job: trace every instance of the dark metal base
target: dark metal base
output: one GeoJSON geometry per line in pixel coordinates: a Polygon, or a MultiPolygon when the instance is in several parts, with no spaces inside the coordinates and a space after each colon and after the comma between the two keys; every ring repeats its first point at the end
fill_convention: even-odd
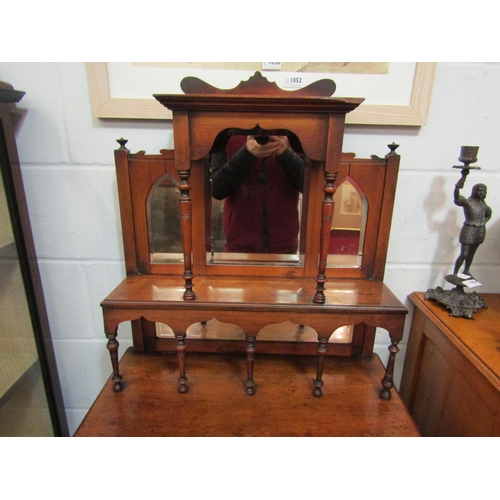
{"type": "Polygon", "coordinates": [[[433,289],[429,289],[425,295],[425,299],[431,299],[436,301],[450,310],[450,316],[455,317],[463,317],[475,320],[474,313],[481,309],[487,309],[487,306],[483,298],[475,292],[471,293],[464,293],[464,287],[458,284],[453,290],[444,290],[440,287],[433,289]]]}

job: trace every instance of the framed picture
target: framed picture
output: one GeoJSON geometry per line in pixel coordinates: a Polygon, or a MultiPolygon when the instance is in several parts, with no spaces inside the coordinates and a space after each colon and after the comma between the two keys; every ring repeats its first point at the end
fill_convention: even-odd
{"type": "Polygon", "coordinates": [[[172,119],[172,113],[153,98],[153,94],[181,93],[179,82],[186,76],[196,76],[219,88],[233,88],[241,81],[246,80],[258,70],[269,80],[288,90],[286,81],[298,81],[297,74],[304,86],[318,79],[329,78],[336,82],[337,90],[333,97],[365,97],[365,102],[346,116],[346,124],[379,125],[421,126],[426,124],[437,63],[217,63],[86,63],[86,64],[93,117],[99,118],[128,119],[172,119]],[[279,64],[281,69],[263,70],[265,64],[279,64]]]}

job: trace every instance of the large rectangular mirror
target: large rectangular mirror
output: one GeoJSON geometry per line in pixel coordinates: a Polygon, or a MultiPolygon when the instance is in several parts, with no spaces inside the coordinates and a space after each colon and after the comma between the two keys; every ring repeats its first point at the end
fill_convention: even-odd
{"type": "Polygon", "coordinates": [[[235,264],[239,263],[261,265],[304,265],[305,225],[304,201],[308,183],[308,161],[304,154],[298,137],[288,130],[257,130],[225,129],[217,136],[210,154],[209,164],[210,170],[210,207],[206,212],[209,217],[210,237],[207,241],[207,264],[235,264]]]}

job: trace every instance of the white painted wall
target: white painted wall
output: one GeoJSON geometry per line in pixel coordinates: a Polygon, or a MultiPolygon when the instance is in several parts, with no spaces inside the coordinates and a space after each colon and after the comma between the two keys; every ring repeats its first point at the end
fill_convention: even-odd
{"type": "MultiPolygon", "coordinates": [[[[91,117],[85,65],[80,63],[0,63],[0,79],[27,93],[19,105],[28,110],[17,137],[28,203],[70,430],[75,431],[112,371],[103,333],[100,301],[125,277],[113,154],[118,137],[126,137],[130,151],[146,150],[149,154],[174,146],[170,122],[98,120],[91,117]]],[[[359,158],[388,153],[386,145],[393,142],[400,144],[398,152],[402,157],[385,281],[398,297],[410,308],[407,297],[411,292],[445,285],[444,280],[458,254],[458,236],[463,219],[461,210],[453,205],[453,188],[460,175],[454,168],[462,145],[480,145],[478,164],[484,169],[470,174],[465,195],[476,182],[485,182],[489,189],[487,201],[493,210],[486,241],[478,250],[473,267],[475,277],[483,283],[482,292],[500,292],[500,169],[497,146],[500,129],[500,63],[439,63],[427,125],[422,128],[347,126],[343,150],[355,152],[359,158]]],[[[384,360],[387,356],[388,336],[382,331],[377,337],[376,350],[384,360]]],[[[130,327],[122,325],[119,330],[122,354],[131,343],[130,327]]],[[[406,342],[405,337],[398,356],[397,381],[400,377],[406,342]]]]}

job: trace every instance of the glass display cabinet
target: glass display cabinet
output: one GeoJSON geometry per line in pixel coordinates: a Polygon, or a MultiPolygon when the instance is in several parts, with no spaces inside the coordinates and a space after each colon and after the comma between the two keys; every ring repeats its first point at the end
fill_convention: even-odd
{"type": "Polygon", "coordinates": [[[57,436],[68,436],[68,431],[54,355],[26,202],[20,165],[15,140],[15,130],[25,112],[16,106],[25,93],[14,89],[11,85],[0,82],[0,304],[0,435],[14,437],[57,436]]]}
{"type": "MultiPolygon", "coordinates": [[[[372,356],[376,327],[385,328],[390,334],[389,358],[380,394],[385,400],[391,397],[394,363],[407,311],[383,282],[400,156],[392,143],[386,156],[360,159],[351,153],[342,153],[345,116],[364,101],[360,98],[334,98],[335,82],[324,79],[300,90],[284,91],[258,73],[233,89],[221,90],[191,76],[180,83],[184,94],[154,96],[157,100],[173,112],[174,150],[163,150],[158,154],[130,153],[123,138],[115,155],[127,278],[101,303],[113,370],[114,391],[123,390],[122,377],[119,371],[117,329],[122,321],[132,321],[134,348],[140,352],[177,351],[179,366],[179,392],[188,392],[185,349],[215,352],[231,350],[241,352],[247,357],[247,379],[241,382],[249,396],[257,392],[252,365],[258,352],[312,354],[317,355],[317,373],[311,389],[314,396],[322,396],[322,377],[325,355],[372,356]],[[247,211],[247,222],[236,228],[243,237],[261,223],[262,213],[269,222],[284,206],[296,229],[293,249],[269,251],[265,245],[255,251],[235,250],[228,242],[228,199],[215,194],[215,158],[229,149],[232,140],[245,141],[247,137],[286,137],[289,148],[300,159],[303,176],[294,206],[286,205],[284,192],[272,191],[271,170],[264,172],[261,161],[247,211]],[[256,196],[265,204],[258,216],[250,213],[256,196]]],[[[264,228],[266,243],[284,228],[264,228]]]]}

